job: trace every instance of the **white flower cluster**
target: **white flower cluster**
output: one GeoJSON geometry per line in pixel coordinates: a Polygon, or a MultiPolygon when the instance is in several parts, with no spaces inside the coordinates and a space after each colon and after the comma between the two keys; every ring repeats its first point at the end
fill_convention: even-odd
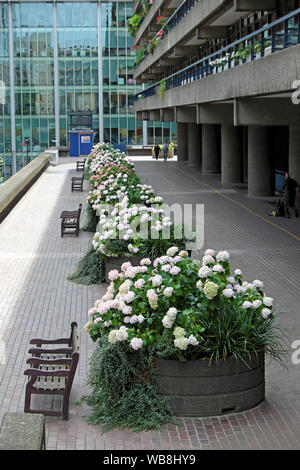
{"type": "Polygon", "coordinates": [[[225,279],[225,267],[229,260],[230,256],[227,251],[221,251],[216,254],[215,250],[207,249],[202,259],[202,265],[198,272],[200,280],[197,281],[196,286],[199,290],[203,292],[208,300],[214,299],[220,293],[219,285],[215,282],[216,276],[220,275],[222,280],[228,283],[221,291],[222,296],[228,299],[236,299],[240,295],[241,302],[240,304],[243,309],[252,309],[256,310],[260,309],[261,315],[265,318],[269,317],[272,313],[273,299],[263,295],[262,290],[264,286],[262,281],[256,280],[250,283],[242,280],[242,271],[239,269],[235,269],[234,276],[227,276],[225,279]]]}
{"type": "Polygon", "coordinates": [[[166,227],[170,227],[172,223],[169,217],[164,216],[164,210],[160,208],[132,205],[131,206],[127,196],[125,196],[122,201],[115,204],[114,209],[110,214],[102,213],[99,221],[98,230],[95,234],[92,244],[95,250],[102,254],[112,257],[119,255],[110,251],[107,247],[107,240],[121,239],[128,242],[127,249],[127,255],[133,255],[139,253],[139,246],[142,240],[141,231],[135,233],[134,229],[137,225],[137,221],[143,224],[142,230],[148,231],[150,223],[152,229],[158,232],[162,231],[166,227]]]}
{"type": "Polygon", "coordinates": [[[187,350],[187,349],[189,345],[196,346],[200,343],[199,342],[194,335],[191,335],[187,338],[185,335],[186,333],[184,329],[180,327],[176,327],[173,333],[175,337],[174,343],[175,347],[183,351],[187,350]]]}

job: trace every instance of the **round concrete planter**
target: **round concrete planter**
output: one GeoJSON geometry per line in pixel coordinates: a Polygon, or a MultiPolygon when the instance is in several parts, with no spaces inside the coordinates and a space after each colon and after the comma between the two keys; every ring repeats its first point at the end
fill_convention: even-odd
{"type": "Polygon", "coordinates": [[[157,359],[155,364],[156,370],[156,386],[159,394],[165,397],[169,403],[175,416],[214,416],[243,411],[252,408],[264,400],[265,394],[265,381],[264,354],[260,354],[259,359],[253,358],[252,360],[246,359],[250,368],[241,361],[237,361],[233,358],[219,361],[219,364],[213,363],[209,367],[209,360],[201,360],[181,362],[174,360],[167,360],[157,359]]]}
{"type": "Polygon", "coordinates": [[[133,266],[139,266],[140,262],[142,258],[140,257],[113,257],[111,258],[106,258],[105,261],[105,272],[106,282],[110,284],[110,281],[108,277],[109,272],[116,269],[120,272],[122,264],[129,261],[132,265],[133,266]]]}

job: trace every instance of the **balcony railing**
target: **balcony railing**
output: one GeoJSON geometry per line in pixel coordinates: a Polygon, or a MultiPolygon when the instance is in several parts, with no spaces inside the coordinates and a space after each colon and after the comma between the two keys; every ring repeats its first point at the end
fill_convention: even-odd
{"type": "MultiPolygon", "coordinates": [[[[284,49],[300,43],[300,8],[265,26],[241,39],[234,42],[214,53],[175,73],[163,79],[166,90],[184,85],[216,73],[239,66],[247,62],[251,62],[284,49]]],[[[151,96],[156,95],[162,82],[158,82],[139,93],[135,96],[135,100],[151,96]]]]}

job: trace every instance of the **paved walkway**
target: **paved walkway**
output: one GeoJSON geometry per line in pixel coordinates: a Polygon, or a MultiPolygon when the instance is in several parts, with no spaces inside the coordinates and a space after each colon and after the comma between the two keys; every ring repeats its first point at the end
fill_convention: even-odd
{"type": "MultiPolygon", "coordinates": [[[[114,430],[102,436],[100,426],[88,426],[86,419],[90,412],[87,406],[77,406],[74,401],[87,391],[85,381],[89,358],[93,349],[91,341],[82,329],[87,320],[87,312],[104,290],[104,286],[78,286],[66,281],[66,277],[74,268],[78,260],[87,250],[91,234],[83,233],[77,238],[60,238],[60,211],[68,209],[73,210],[85,199],[86,193],[70,193],[70,179],[75,173],[75,159],[60,159],[60,166],[48,168],[0,226],[0,339],[5,343],[7,362],[0,365],[0,421],[5,411],[23,411],[25,380],[24,374],[29,339],[33,337],[56,337],[65,336],[71,321],[76,320],[80,328],[80,362],[71,396],[70,418],[67,422],[54,418],[46,418],[47,445],[48,449],[222,449],[300,449],[300,366],[293,365],[288,354],[288,371],[277,365],[267,363],[266,399],[264,403],[252,411],[220,418],[178,419],[178,426],[167,426],[161,431],[137,433],[114,430]]],[[[137,170],[144,182],[153,184],[158,193],[171,203],[205,203],[205,248],[226,249],[231,252],[233,266],[241,268],[248,279],[263,279],[268,293],[278,300],[279,310],[287,312],[279,316],[279,322],[286,330],[287,338],[286,345],[289,349],[292,342],[300,337],[299,317],[300,281],[299,263],[300,259],[300,220],[272,219],[267,216],[270,211],[269,201],[248,199],[243,189],[232,187],[222,187],[215,176],[203,176],[194,169],[180,163],[146,162],[136,162],[137,170]]]]}

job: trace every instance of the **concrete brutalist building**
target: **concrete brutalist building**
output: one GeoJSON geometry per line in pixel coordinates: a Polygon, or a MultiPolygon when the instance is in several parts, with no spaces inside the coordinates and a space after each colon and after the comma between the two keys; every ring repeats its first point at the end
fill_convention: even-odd
{"type": "MultiPolygon", "coordinates": [[[[177,123],[178,160],[201,168],[203,173],[221,173],[221,183],[248,183],[248,196],[272,196],[275,189],[280,189],[284,173],[288,171],[300,183],[300,91],[300,0],[154,0],[136,35],[136,42],[143,57],[135,68],[134,77],[139,83],[144,83],[144,90],[136,96],[135,109],[139,120],[160,120],[177,123]]],[[[141,0],[136,0],[133,12],[138,13],[141,7],[141,0]]]]}

